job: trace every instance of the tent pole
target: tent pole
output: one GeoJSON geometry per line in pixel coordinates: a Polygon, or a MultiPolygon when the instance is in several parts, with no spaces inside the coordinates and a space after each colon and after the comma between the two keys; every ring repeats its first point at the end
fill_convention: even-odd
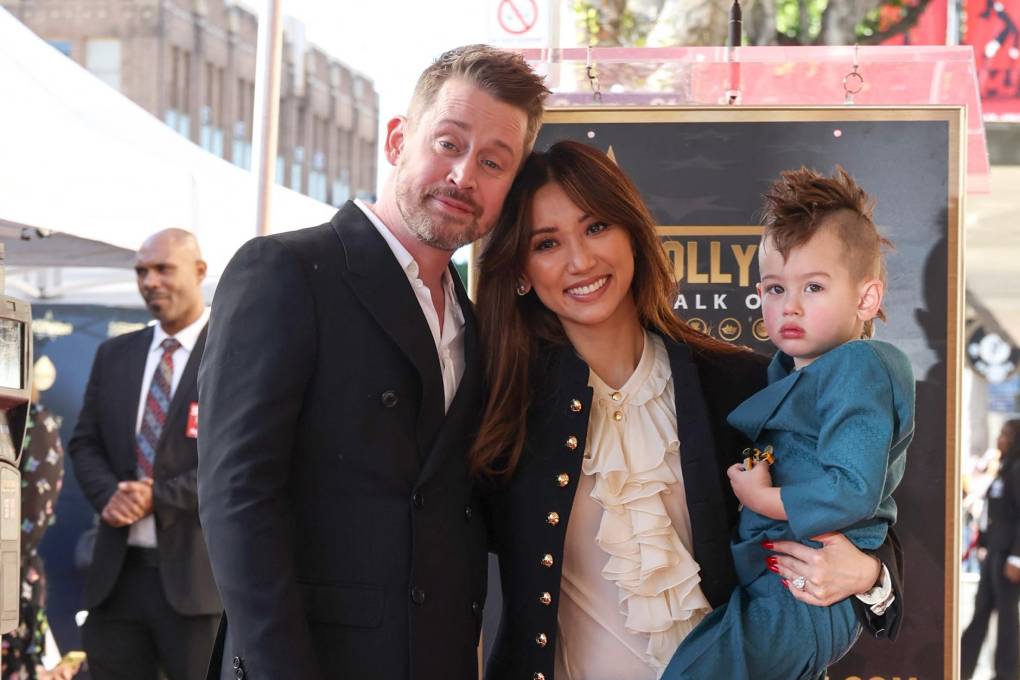
{"type": "Polygon", "coordinates": [[[279,109],[282,51],[282,23],[281,0],[266,0],[258,25],[254,108],[253,113],[253,162],[252,171],[257,181],[256,236],[269,234],[269,221],[271,206],[271,194],[275,180],[279,119],[279,109]]]}

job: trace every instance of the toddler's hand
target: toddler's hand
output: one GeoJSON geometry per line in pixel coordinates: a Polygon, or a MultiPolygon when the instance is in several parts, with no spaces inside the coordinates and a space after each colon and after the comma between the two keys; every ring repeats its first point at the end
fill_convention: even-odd
{"type": "Polygon", "coordinates": [[[772,488],[772,482],[768,464],[760,463],[747,471],[742,464],[734,464],[728,468],[727,474],[735,494],[742,505],[756,511],[759,505],[760,490],[772,488]]]}

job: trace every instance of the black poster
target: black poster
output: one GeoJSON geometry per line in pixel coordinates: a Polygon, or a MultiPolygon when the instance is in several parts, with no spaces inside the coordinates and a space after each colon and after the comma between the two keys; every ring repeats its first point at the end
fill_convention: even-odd
{"type": "Polygon", "coordinates": [[[955,675],[958,480],[957,469],[957,410],[961,208],[963,111],[956,108],[894,109],[887,108],[755,109],[742,107],[707,109],[569,109],[548,111],[536,149],[567,138],[583,141],[609,153],[638,186],[658,224],[680,285],[674,307],[677,314],[716,336],[770,354],[773,350],[762,328],[756,288],[761,195],[781,171],[807,166],[828,174],[840,163],[876,201],[875,221],[896,247],[887,257],[889,277],[886,293],[887,323],[877,323],[876,337],[896,344],[911,358],[917,382],[916,434],[909,450],[906,475],[895,495],[900,513],[895,528],[905,550],[905,624],[896,643],[862,638],[846,658],[828,672],[830,680],[932,680],[955,675]]]}

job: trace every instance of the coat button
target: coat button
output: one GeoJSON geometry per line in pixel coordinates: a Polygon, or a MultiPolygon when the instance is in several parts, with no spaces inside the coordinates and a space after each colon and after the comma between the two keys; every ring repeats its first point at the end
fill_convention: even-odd
{"type": "Polygon", "coordinates": [[[551,593],[547,592],[543,592],[539,598],[540,603],[546,606],[550,605],[552,601],[551,593]]]}
{"type": "Polygon", "coordinates": [[[551,568],[554,563],[554,557],[550,554],[545,554],[541,560],[541,565],[547,568],[551,568]]]}
{"type": "Polygon", "coordinates": [[[623,420],[623,413],[620,411],[615,411],[613,414],[613,419],[618,422],[623,420]]]}
{"type": "Polygon", "coordinates": [[[234,673],[236,680],[244,680],[245,676],[245,672],[244,672],[243,668],[238,668],[234,670],[234,673]]]}
{"type": "Polygon", "coordinates": [[[473,510],[470,505],[466,505],[464,509],[464,515],[466,520],[470,520],[472,518],[473,514],[473,510]]]}
{"type": "Polygon", "coordinates": [[[241,666],[241,660],[239,656],[235,656],[232,661],[232,667],[235,669],[239,669],[241,666]]]}
{"type": "Polygon", "coordinates": [[[611,394],[611,399],[616,402],[618,402],[622,401],[623,397],[622,393],[618,391],[616,391],[611,394]]]}
{"type": "Polygon", "coordinates": [[[566,448],[572,451],[576,449],[578,445],[578,439],[575,435],[571,435],[566,439],[565,444],[566,448]]]}
{"type": "Polygon", "coordinates": [[[560,520],[560,515],[554,511],[547,514],[546,520],[547,524],[553,526],[557,526],[560,520]]]}
{"type": "Polygon", "coordinates": [[[426,593],[422,589],[418,587],[414,587],[411,591],[411,598],[414,603],[420,605],[424,604],[426,600],[426,593]]]}
{"type": "Polygon", "coordinates": [[[533,680],[545,680],[545,676],[542,672],[537,672],[533,674],[533,680]]]}
{"type": "Polygon", "coordinates": [[[482,613],[482,606],[478,601],[473,601],[471,606],[472,608],[472,612],[477,616],[482,613]]]}
{"type": "Polygon", "coordinates": [[[557,483],[561,488],[566,487],[569,483],[570,479],[568,473],[560,473],[556,478],[557,483]]]}
{"type": "Polygon", "coordinates": [[[396,406],[399,400],[397,392],[393,390],[387,390],[382,393],[380,399],[383,406],[387,408],[392,408],[396,406]]]}
{"type": "Polygon", "coordinates": [[[547,645],[548,641],[547,634],[541,633],[536,636],[535,641],[538,646],[543,648],[547,645]]]}
{"type": "Polygon", "coordinates": [[[583,408],[582,402],[577,399],[571,399],[569,407],[570,411],[574,413],[580,413],[583,408]]]}
{"type": "Polygon", "coordinates": [[[420,509],[424,508],[424,501],[422,493],[415,491],[412,496],[412,502],[415,508],[420,509]]]}

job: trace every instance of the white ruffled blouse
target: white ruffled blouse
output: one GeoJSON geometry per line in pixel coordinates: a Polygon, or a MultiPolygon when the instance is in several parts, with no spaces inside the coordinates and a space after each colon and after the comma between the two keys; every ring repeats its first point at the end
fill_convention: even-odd
{"type": "Polygon", "coordinates": [[[612,389],[591,371],[589,385],[594,389],[582,475],[571,512],[566,539],[559,611],[555,678],[559,680],[652,680],[660,677],[678,644],[711,609],[700,587],[699,567],[691,555],[691,530],[680,466],[681,445],[678,440],[673,382],[667,353],[662,339],[646,331],[643,353],[633,374],[619,390],[612,389]]]}

